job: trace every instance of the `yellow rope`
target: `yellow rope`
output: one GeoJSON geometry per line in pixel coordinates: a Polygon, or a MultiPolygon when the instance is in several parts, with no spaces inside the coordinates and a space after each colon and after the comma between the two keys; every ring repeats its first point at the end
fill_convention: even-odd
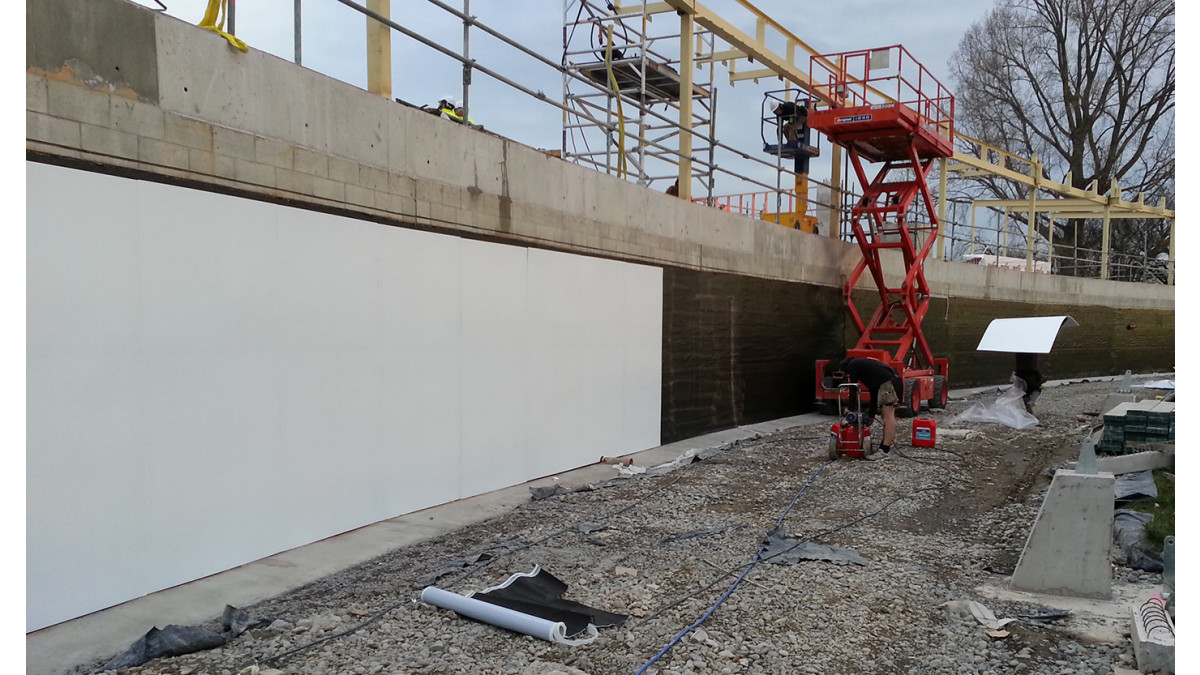
{"type": "Polygon", "coordinates": [[[245,42],[224,31],[226,6],[228,0],[209,0],[208,6],[199,27],[212,31],[225,38],[234,47],[243,52],[248,52],[249,48],[245,42]]]}

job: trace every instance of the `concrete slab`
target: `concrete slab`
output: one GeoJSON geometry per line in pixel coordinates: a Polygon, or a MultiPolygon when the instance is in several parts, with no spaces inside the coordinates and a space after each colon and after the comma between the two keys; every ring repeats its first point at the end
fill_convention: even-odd
{"type": "MultiPolygon", "coordinates": [[[[619,475],[613,466],[600,463],[595,464],[393,518],[249,563],[240,567],[148,595],[75,619],[26,634],[26,674],[31,675],[57,675],[91,660],[108,657],[123,650],[152,627],[199,624],[219,617],[226,604],[242,607],[253,604],[400,548],[433,538],[504,513],[530,501],[530,488],[554,485],[577,486],[605,481],[619,475]]],[[[817,414],[806,414],[730,429],[624,455],[620,459],[631,458],[635,465],[649,467],[675,460],[689,450],[705,450],[799,426],[822,424],[830,419],[817,414]]]]}
{"type": "Polygon", "coordinates": [[[1111,550],[1114,489],[1115,477],[1110,473],[1084,474],[1066,470],[1056,472],[1012,577],[1010,587],[1014,590],[1104,599],[1111,595],[1112,569],[1109,557],[1111,550]]]}
{"type": "Polygon", "coordinates": [[[1017,591],[1001,585],[985,585],[975,589],[981,603],[987,605],[989,600],[1027,604],[1071,612],[1071,616],[1058,625],[1065,631],[1077,636],[1081,639],[1108,644],[1121,644],[1129,639],[1130,627],[1130,612],[1135,609],[1151,594],[1160,590],[1158,585],[1121,582],[1113,584],[1109,598],[1093,599],[1017,591]]]}

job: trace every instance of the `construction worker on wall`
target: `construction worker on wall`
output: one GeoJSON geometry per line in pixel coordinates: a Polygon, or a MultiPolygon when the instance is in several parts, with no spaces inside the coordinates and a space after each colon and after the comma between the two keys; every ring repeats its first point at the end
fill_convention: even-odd
{"type": "Polygon", "coordinates": [[[866,455],[868,460],[889,459],[892,445],[895,439],[895,410],[899,400],[898,392],[903,390],[903,384],[897,372],[885,363],[876,359],[848,357],[841,361],[833,375],[834,381],[840,383],[858,382],[867,387],[871,395],[866,419],[871,420],[879,409],[881,413],[883,422],[883,432],[881,444],[876,452],[866,455]]]}

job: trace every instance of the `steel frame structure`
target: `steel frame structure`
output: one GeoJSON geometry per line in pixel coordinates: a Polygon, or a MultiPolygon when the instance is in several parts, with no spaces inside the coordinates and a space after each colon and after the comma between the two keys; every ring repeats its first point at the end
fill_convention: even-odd
{"type": "MultiPolygon", "coordinates": [[[[621,177],[635,178],[639,184],[650,185],[656,181],[681,177],[677,169],[669,173],[661,172],[667,167],[681,166],[685,134],[702,142],[690,148],[686,162],[695,166],[687,173],[707,187],[707,196],[711,199],[714,180],[713,122],[716,108],[716,92],[711,71],[707,84],[692,84],[690,97],[681,76],[682,60],[692,46],[684,44],[681,33],[651,34],[652,15],[645,2],[613,10],[593,0],[564,0],[563,67],[563,101],[565,108],[561,153],[564,159],[621,177]],[[673,153],[661,147],[675,137],[680,143],[681,151],[673,153]],[[676,112],[675,120],[652,109],[664,103],[667,113],[676,112]],[[596,87],[578,86],[581,77],[596,83],[596,87]],[[669,49],[677,45],[682,55],[674,58],[669,49]],[[690,119],[683,120],[685,109],[691,109],[690,119]],[[603,125],[593,124],[592,119],[603,119],[603,125]],[[707,155],[707,161],[695,158],[707,155]]],[[[712,34],[702,30],[694,35],[695,48],[712,50],[712,34]]]]}

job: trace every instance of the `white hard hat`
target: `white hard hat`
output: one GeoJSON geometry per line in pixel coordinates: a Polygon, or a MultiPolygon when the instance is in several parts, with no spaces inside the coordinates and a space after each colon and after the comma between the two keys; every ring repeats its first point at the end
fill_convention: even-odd
{"type": "Polygon", "coordinates": [[[445,101],[453,107],[458,107],[458,103],[457,99],[453,96],[444,96],[441,100],[445,101]]]}

